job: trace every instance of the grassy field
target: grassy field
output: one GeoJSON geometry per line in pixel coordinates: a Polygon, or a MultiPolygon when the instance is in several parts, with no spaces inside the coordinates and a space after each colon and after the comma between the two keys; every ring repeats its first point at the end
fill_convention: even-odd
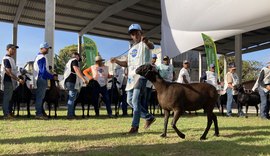
{"type": "MultiPolygon", "coordinates": [[[[131,117],[107,118],[105,115],[98,118],[92,116],[86,119],[66,120],[64,116],[67,111],[59,111],[59,119],[43,120],[28,119],[25,117],[20,117],[14,120],[4,120],[0,117],[0,155],[7,155],[29,154],[34,155],[98,155],[102,156],[107,155],[122,155],[126,156],[141,155],[173,155],[177,156],[182,155],[204,155],[227,155],[270,155],[270,121],[260,119],[254,115],[247,118],[242,118],[234,117],[230,118],[218,116],[220,132],[220,137],[214,137],[213,124],[210,130],[206,141],[200,141],[199,139],[205,128],[206,124],[206,117],[201,113],[197,116],[186,115],[179,119],[177,126],[182,132],[186,134],[186,139],[180,139],[169,125],[168,130],[168,138],[159,138],[163,128],[163,117],[158,116],[156,121],[149,130],[140,129],[138,135],[124,135],[130,129],[131,117]]],[[[141,119],[141,127],[143,127],[145,121],[141,119]]],[[[104,110],[101,114],[105,114],[104,110]]]]}

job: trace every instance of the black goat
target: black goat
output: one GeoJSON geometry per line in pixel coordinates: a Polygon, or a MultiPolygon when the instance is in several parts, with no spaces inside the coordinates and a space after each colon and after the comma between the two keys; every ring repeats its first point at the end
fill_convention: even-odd
{"type": "Polygon", "coordinates": [[[248,111],[248,107],[251,106],[255,106],[256,110],[256,114],[258,117],[258,104],[262,103],[261,102],[259,93],[257,92],[246,93],[244,89],[243,85],[239,84],[241,85],[237,85],[233,88],[237,91],[238,91],[237,99],[238,103],[241,106],[239,107],[246,106],[246,112],[245,116],[246,118],[248,117],[247,113],[248,111]]]}
{"type": "MultiPolygon", "coordinates": [[[[224,94],[219,96],[219,102],[217,107],[218,107],[224,117],[225,114],[224,113],[224,106],[228,105],[227,104],[227,93],[224,94]]],[[[233,95],[233,99],[237,105],[238,109],[240,107],[243,107],[238,103],[237,96],[238,95],[233,95]]]]}
{"type": "Polygon", "coordinates": [[[99,96],[99,92],[100,86],[98,82],[96,80],[92,79],[92,81],[91,79],[87,85],[87,86],[81,88],[80,92],[76,100],[75,101],[74,106],[76,109],[76,105],[79,103],[81,103],[82,109],[82,118],[85,118],[84,112],[85,108],[84,107],[86,103],[88,106],[87,113],[87,117],[89,117],[90,102],[91,103],[92,103],[94,107],[96,115],[97,117],[99,114],[99,110],[98,101],[93,101],[93,99],[99,96]]]}
{"type": "Polygon", "coordinates": [[[163,80],[156,69],[151,64],[147,64],[143,65],[136,69],[136,73],[146,78],[152,82],[155,87],[157,91],[157,95],[160,105],[164,110],[165,115],[164,122],[164,130],[160,137],[167,137],[167,127],[170,111],[174,111],[174,115],[172,123],[173,128],[180,138],[185,138],[185,135],[181,132],[179,130],[176,126],[176,124],[180,116],[186,111],[193,111],[203,109],[207,115],[208,123],[207,121],[207,126],[203,134],[200,139],[204,141],[213,121],[215,126],[215,136],[219,136],[219,131],[217,118],[213,111],[217,101],[218,95],[215,87],[209,84],[205,83],[182,84],[178,83],[170,83],[163,80]]]}
{"type": "Polygon", "coordinates": [[[117,84],[120,84],[120,82],[118,82],[117,78],[113,77],[112,80],[109,81],[110,84],[111,82],[111,87],[108,91],[111,102],[111,104],[115,104],[115,116],[118,117],[119,113],[120,102],[121,100],[121,96],[119,92],[119,87],[118,89],[117,84]]]}
{"type": "Polygon", "coordinates": [[[15,112],[17,106],[17,116],[19,116],[20,106],[21,103],[26,103],[27,107],[27,117],[30,117],[30,105],[32,94],[31,90],[28,88],[27,83],[28,79],[29,81],[31,80],[26,74],[27,72],[22,69],[20,69],[22,75],[21,75],[18,77],[26,82],[23,84],[19,84],[19,86],[13,91],[12,100],[12,101],[14,105],[14,110],[15,112]]]}
{"type": "MultiPolygon", "coordinates": [[[[57,86],[56,83],[60,82],[58,80],[58,76],[57,74],[53,74],[54,78],[50,80],[50,86],[48,90],[46,90],[45,98],[43,100],[43,104],[47,103],[49,111],[49,115],[48,116],[50,119],[51,115],[51,109],[53,103],[54,106],[55,116],[54,116],[56,119],[57,115],[57,111],[58,103],[60,96],[60,90],[57,86]]],[[[59,84],[58,85],[59,87],[59,84]]]]}

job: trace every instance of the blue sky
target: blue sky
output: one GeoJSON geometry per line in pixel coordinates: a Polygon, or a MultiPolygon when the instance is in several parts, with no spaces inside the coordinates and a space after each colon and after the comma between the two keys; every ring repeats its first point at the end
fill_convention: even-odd
{"type": "MultiPolygon", "coordinates": [[[[44,42],[44,29],[40,28],[25,26],[19,25],[18,30],[18,44],[19,48],[17,54],[17,63],[19,67],[23,66],[26,62],[34,60],[35,56],[39,51],[39,47],[40,43],[44,42]]],[[[103,58],[108,59],[112,57],[117,56],[128,50],[128,46],[129,46],[127,41],[120,40],[101,37],[86,35],[95,41],[97,45],[98,50],[103,58]]],[[[77,44],[77,33],[55,30],[55,53],[58,54],[59,50],[63,48],[68,45],[77,44]]],[[[12,24],[0,22],[0,49],[1,53],[0,54],[0,58],[2,59],[6,52],[6,45],[12,42],[12,28],[13,30],[12,24]]],[[[256,60],[265,63],[270,61],[270,48],[265,50],[259,51],[243,55],[243,60],[256,60]]]]}

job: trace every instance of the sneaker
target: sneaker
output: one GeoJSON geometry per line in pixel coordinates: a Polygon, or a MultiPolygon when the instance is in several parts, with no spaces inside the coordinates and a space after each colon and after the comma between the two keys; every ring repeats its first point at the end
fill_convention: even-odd
{"type": "Polygon", "coordinates": [[[152,117],[154,118],[150,118],[152,119],[146,121],[144,128],[146,129],[150,128],[151,124],[153,124],[156,120],[156,118],[152,117]]]}
{"type": "Polygon", "coordinates": [[[42,115],[43,116],[35,116],[35,119],[43,120],[47,120],[48,118],[47,117],[42,115]]]}
{"type": "Polygon", "coordinates": [[[139,127],[132,127],[128,133],[129,134],[137,134],[138,132],[139,127]]]}

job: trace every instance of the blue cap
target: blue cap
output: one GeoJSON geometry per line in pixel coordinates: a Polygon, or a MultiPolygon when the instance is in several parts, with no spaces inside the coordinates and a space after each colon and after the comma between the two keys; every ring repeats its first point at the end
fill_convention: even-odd
{"type": "Polygon", "coordinates": [[[128,33],[132,32],[130,31],[137,30],[142,31],[142,29],[140,25],[138,24],[131,24],[128,29],[128,33]]]}
{"type": "Polygon", "coordinates": [[[152,54],[152,58],[155,58],[156,60],[157,56],[156,54],[152,54]]]}
{"type": "Polygon", "coordinates": [[[214,64],[210,64],[210,68],[212,68],[216,66],[214,64]]]}
{"type": "Polygon", "coordinates": [[[46,42],[40,44],[40,50],[42,48],[51,49],[53,47],[49,46],[50,45],[46,42]]]}

